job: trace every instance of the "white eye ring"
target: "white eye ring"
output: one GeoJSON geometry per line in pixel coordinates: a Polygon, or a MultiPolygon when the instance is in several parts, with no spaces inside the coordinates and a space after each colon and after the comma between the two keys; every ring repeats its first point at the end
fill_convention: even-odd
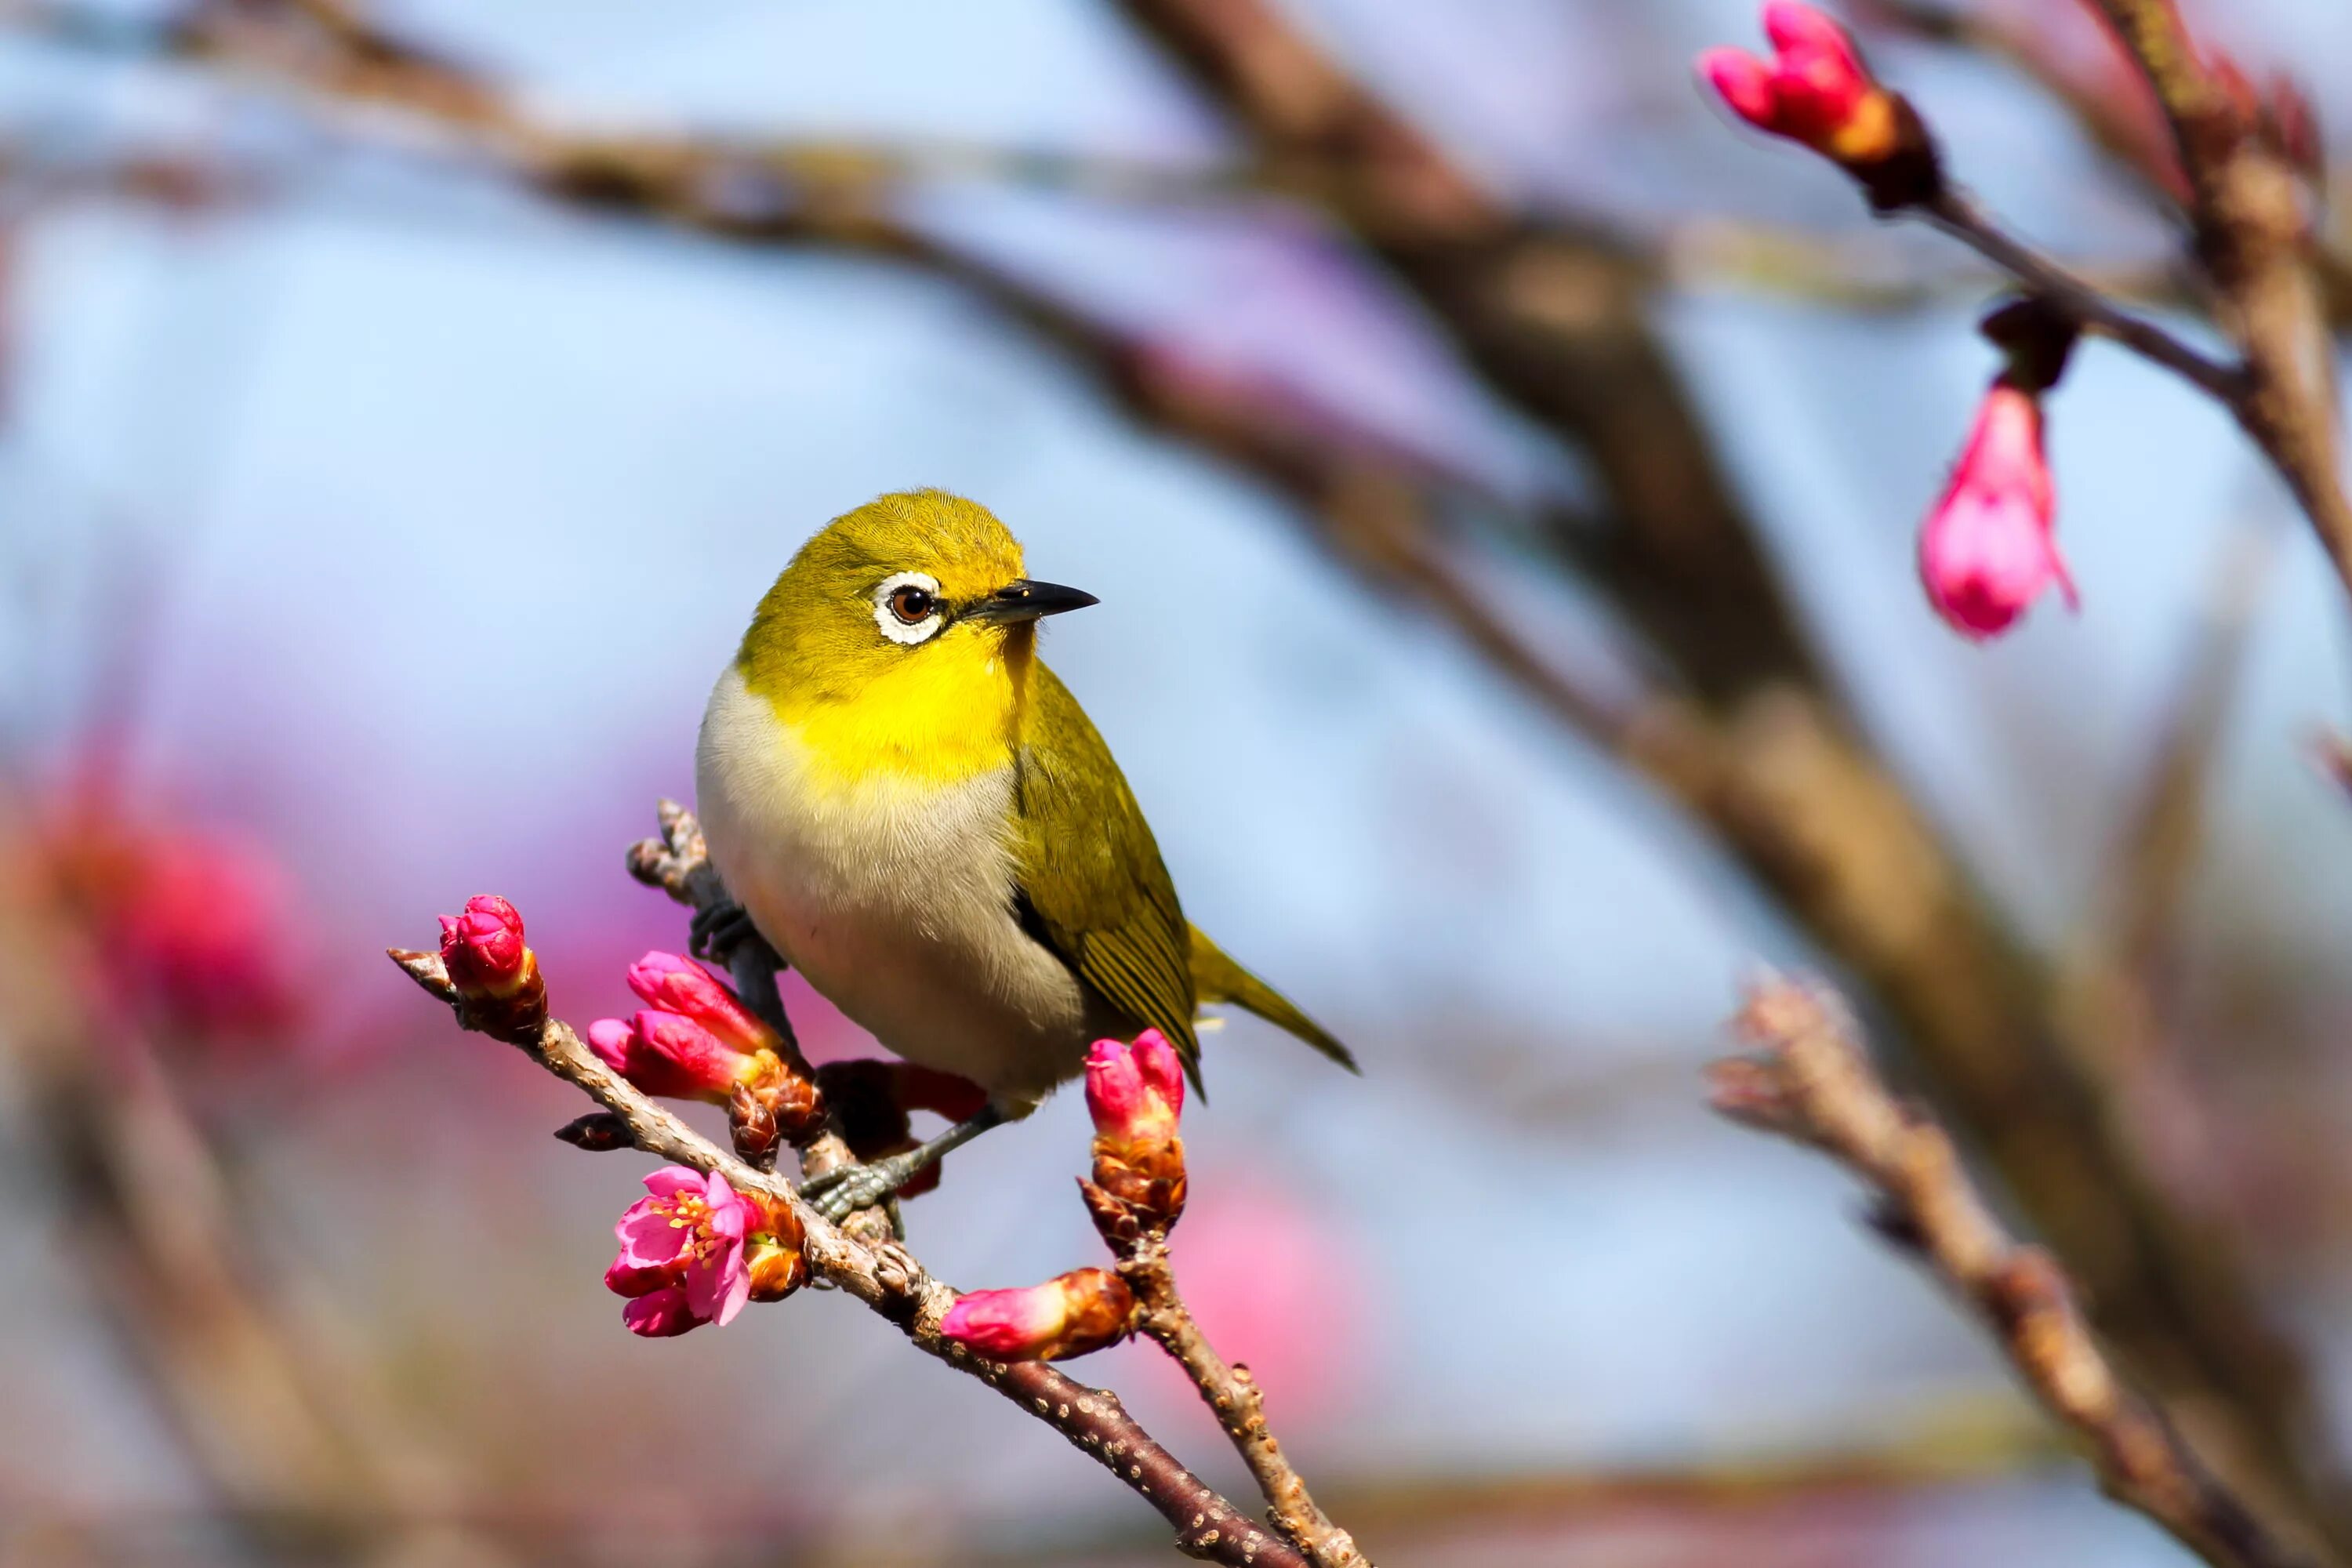
{"type": "Polygon", "coordinates": [[[938,580],[926,573],[902,572],[886,577],[874,592],[873,609],[877,625],[887,638],[904,646],[917,646],[928,640],[944,626],[946,617],[943,610],[937,610],[923,618],[910,623],[903,619],[892,602],[900,590],[911,588],[936,600],[940,587],[938,580]]]}

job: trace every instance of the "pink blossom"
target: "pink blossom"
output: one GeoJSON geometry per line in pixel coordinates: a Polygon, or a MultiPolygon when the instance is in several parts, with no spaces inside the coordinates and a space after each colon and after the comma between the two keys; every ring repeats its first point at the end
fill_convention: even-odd
{"type": "Polygon", "coordinates": [[[675,1337],[700,1325],[706,1320],[694,1316],[684,1289],[675,1287],[658,1289],[626,1301],[623,1312],[624,1326],[631,1332],[646,1338],[675,1337]]]}
{"type": "Polygon", "coordinates": [[[442,928],[441,952],[450,980],[462,994],[504,995],[524,982],[528,956],[521,917],[509,901],[493,894],[469,898],[461,915],[439,917],[442,928]]]}
{"type": "Polygon", "coordinates": [[[191,833],[131,839],[122,846],[119,878],[110,878],[98,910],[107,963],[131,994],[166,1026],[202,1037],[237,1037],[256,1038],[283,1032],[299,1011],[294,973],[301,960],[294,936],[300,930],[277,865],[258,849],[233,840],[191,833]]]}
{"type": "Polygon", "coordinates": [[[628,969],[628,985],[649,1005],[688,1017],[735,1050],[747,1054],[775,1046],[773,1032],[743,1005],[733,990],[698,964],[677,954],[651,950],[628,969]]]}
{"type": "Polygon", "coordinates": [[[1158,1029],[1147,1029],[1130,1046],[1111,1038],[1094,1042],[1086,1067],[1086,1100],[1098,1134],[1126,1148],[1164,1143],[1175,1135],[1184,1097],[1181,1061],[1176,1050],[1158,1029]]]}
{"type": "Polygon", "coordinates": [[[723,1175],[671,1166],[645,1177],[649,1196],[631,1205],[615,1226],[623,1247],[605,1275],[607,1289],[634,1300],[623,1318],[632,1331],[653,1338],[677,1333],[707,1321],[725,1325],[749,1299],[751,1280],[745,1257],[746,1238],[762,1226],[760,1208],[733,1191],[723,1175]]]}
{"type": "Polygon", "coordinates": [[[990,1358],[1003,1361],[1065,1359],[1095,1351],[1125,1337],[1131,1330],[1136,1302],[1126,1283],[1108,1269],[1090,1268],[1075,1270],[1033,1287],[973,1291],[959,1297],[940,1321],[940,1335],[990,1358]]]}
{"type": "Polygon", "coordinates": [[[1697,62],[1701,77],[1738,117],[1766,132],[1793,140],[1839,162],[1851,163],[1885,157],[1899,142],[1900,130],[1894,99],[1868,72],[1845,31],[1822,12],[1793,0],[1773,0],[1763,8],[1763,26],[1776,51],[1769,61],[1729,47],[1707,50],[1697,62]]]}
{"type": "Polygon", "coordinates": [[[690,1017],[659,1009],[646,1009],[627,1020],[602,1019],[591,1024],[588,1034],[591,1048],[611,1068],[648,1095],[726,1103],[735,1085],[751,1075],[758,1059],[735,1049],[690,1017]]]}
{"type": "Polygon", "coordinates": [[[1979,641],[2006,630],[2046,587],[2056,583],[2071,606],[2077,603],[2076,591],[2054,541],[2055,489],[2044,454],[2041,409],[2033,396],[2016,387],[1997,382],[1979,407],[1975,426],[1943,496],[1923,523],[1918,546],[1919,574],[1932,605],[1957,631],[1979,641]]]}

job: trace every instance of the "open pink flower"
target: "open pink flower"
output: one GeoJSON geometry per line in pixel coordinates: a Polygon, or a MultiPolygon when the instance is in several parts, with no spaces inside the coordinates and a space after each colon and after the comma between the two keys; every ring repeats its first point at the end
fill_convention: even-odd
{"type": "Polygon", "coordinates": [[[1085,1089],[1087,1106],[1099,1135],[1124,1147],[1141,1147],[1164,1143],[1176,1135],[1183,1098],[1182,1061],[1175,1049],[1158,1029],[1147,1029],[1130,1046],[1112,1038],[1095,1041],[1087,1060],[1085,1089]]]}
{"type": "Polygon", "coordinates": [[[648,1337],[666,1337],[705,1322],[728,1323],[750,1297],[751,1280],[745,1257],[746,1238],[761,1225],[760,1208],[733,1191],[723,1175],[671,1166],[645,1177],[649,1196],[630,1205],[614,1226],[622,1249],[605,1275],[606,1288],[633,1300],[623,1319],[631,1331],[648,1337]]]}
{"type": "Polygon", "coordinates": [[[736,1084],[752,1076],[760,1065],[757,1058],[737,1050],[692,1018],[660,1009],[646,1009],[627,1020],[602,1019],[591,1024],[588,1033],[591,1048],[610,1067],[648,1095],[727,1103],[736,1084]]]}
{"type": "Polygon", "coordinates": [[[677,954],[651,950],[628,969],[628,984],[648,1005],[689,1018],[734,1050],[749,1054],[776,1044],[772,1031],[743,1005],[733,990],[700,965],[677,954]]]}
{"type": "Polygon", "coordinates": [[[1901,142],[1900,118],[1895,98],[1871,76],[1845,31],[1824,13],[1795,0],[1774,0],[1763,7],[1762,23],[1776,52],[1769,61],[1735,47],[1706,50],[1697,60],[1700,76],[1738,116],[1762,131],[1798,142],[1842,163],[1867,163],[1888,156],[1901,142]]]}
{"type": "Polygon", "coordinates": [[[1129,1287],[1115,1273],[1097,1268],[1076,1269],[1034,1287],[973,1291],[959,1297],[940,1321],[941,1335],[992,1359],[1004,1361],[1066,1359],[1097,1350],[1125,1337],[1131,1330],[1136,1303],[1129,1287]]]}
{"type": "Polygon", "coordinates": [[[1969,639],[1982,640],[2006,630],[2046,587],[2055,583],[2072,607],[2079,599],[2054,540],[2055,490],[2043,449],[2042,413],[2036,398],[2018,387],[1997,382],[1981,403],[1973,431],[1941,499],[1922,525],[1918,548],[1919,574],[1931,603],[1947,622],[1969,639]]]}

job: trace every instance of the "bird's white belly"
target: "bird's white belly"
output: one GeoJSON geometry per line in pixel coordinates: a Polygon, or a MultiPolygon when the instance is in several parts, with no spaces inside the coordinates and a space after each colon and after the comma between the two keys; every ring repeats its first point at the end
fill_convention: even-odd
{"type": "Polygon", "coordinates": [[[706,714],[698,755],[698,808],[714,865],[762,933],[816,989],[889,1049],[910,1060],[974,1079],[1008,1113],[1025,1114],[1055,1086],[1079,1073],[1091,1035],[1087,994],[1063,962],[1023,931],[1013,910],[1013,862],[1005,836],[1013,807],[1012,766],[945,785],[889,774],[821,785],[791,731],[731,667],[720,679],[706,714]]]}

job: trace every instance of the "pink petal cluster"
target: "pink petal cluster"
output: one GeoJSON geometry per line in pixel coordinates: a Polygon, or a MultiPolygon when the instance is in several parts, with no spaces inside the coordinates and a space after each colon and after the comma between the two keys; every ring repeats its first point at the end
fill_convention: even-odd
{"type": "Polygon", "coordinates": [[[671,1166],[644,1178],[649,1196],[630,1205],[614,1226],[622,1249],[605,1274],[605,1284],[616,1294],[629,1299],[622,1318],[629,1331],[645,1337],[670,1337],[708,1322],[724,1325],[739,1312],[751,1292],[751,1274],[746,1260],[746,1238],[761,1226],[761,1210],[732,1190],[723,1175],[671,1166]]]}
{"type": "Polygon", "coordinates": [[[1148,1028],[1130,1046],[1111,1038],[1094,1042],[1086,1065],[1086,1099],[1098,1135],[1122,1148],[1139,1148],[1168,1142],[1176,1133],[1184,1097],[1181,1056],[1159,1030],[1148,1028]]]}
{"type": "Polygon", "coordinates": [[[1738,117],[1763,131],[1797,142],[1842,163],[1855,163],[1886,156],[1900,140],[1894,97],[1872,78],[1844,30],[1825,14],[1797,0],[1773,0],[1763,7],[1763,26],[1776,51],[1769,61],[1731,47],[1707,50],[1697,60],[1701,77],[1738,117]]]}
{"type": "Polygon", "coordinates": [[[697,963],[673,953],[651,950],[628,969],[627,981],[632,990],[650,1006],[689,1018],[730,1048],[747,1054],[773,1047],[777,1041],[772,1030],[742,1003],[731,988],[697,963]]]}
{"type": "Polygon", "coordinates": [[[599,1019],[589,1026],[588,1037],[592,1049],[608,1066],[645,1093],[655,1096],[727,1104],[736,1085],[754,1075],[760,1059],[734,1048],[692,1018],[656,1008],[640,1010],[628,1020],[599,1019]]]}
{"type": "Polygon", "coordinates": [[[1115,1274],[1097,1267],[1075,1270],[1034,1287],[972,1291],[959,1297],[940,1321],[941,1336],[996,1361],[1065,1359],[1102,1348],[1130,1333],[1136,1303],[1127,1285],[1115,1274]]]}
{"type": "Polygon", "coordinates": [[[2055,489],[2044,454],[2042,412],[2034,396],[2017,387],[1996,382],[1979,407],[1974,428],[1944,494],[1923,523],[1918,542],[1919,574],[1930,602],[1948,623],[1970,639],[1982,640],[2005,631],[2049,585],[2057,584],[2071,606],[2077,603],[2075,589],[2054,540],[2055,489]]]}
{"type": "Polygon", "coordinates": [[[450,980],[462,994],[495,996],[507,994],[524,982],[528,956],[521,917],[510,902],[492,894],[470,898],[459,916],[441,916],[441,952],[450,980]]]}

